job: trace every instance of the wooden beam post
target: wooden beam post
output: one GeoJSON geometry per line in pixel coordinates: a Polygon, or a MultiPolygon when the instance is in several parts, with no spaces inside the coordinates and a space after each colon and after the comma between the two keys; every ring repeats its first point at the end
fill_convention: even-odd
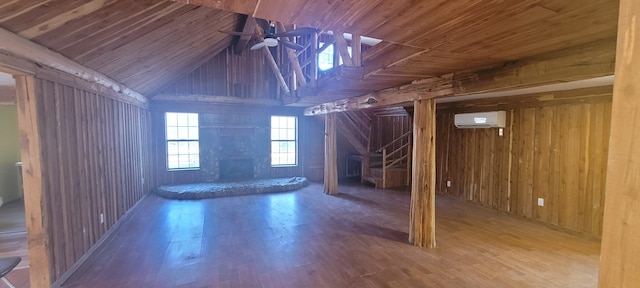
{"type": "Polygon", "coordinates": [[[325,115],[325,150],[324,173],[324,193],[332,195],[338,194],[337,151],[337,139],[336,130],[337,116],[334,112],[334,114],[325,115]]]}
{"type": "Polygon", "coordinates": [[[637,287],[640,282],[640,236],[640,177],[640,148],[637,144],[637,139],[640,139],[640,122],[636,120],[640,115],[640,84],[636,78],[640,72],[640,30],[640,3],[635,0],[620,0],[620,6],[614,88],[612,104],[611,134],[610,135],[605,194],[605,200],[599,276],[599,287],[637,287]]]}
{"type": "Polygon", "coordinates": [[[310,86],[314,88],[317,87],[318,73],[318,54],[321,52],[318,52],[318,34],[317,32],[312,34],[311,37],[311,48],[310,57],[313,59],[310,64],[310,86]]]}
{"type": "MultiPolygon", "coordinates": [[[[234,48],[234,53],[238,55],[239,55],[243,52],[252,36],[246,35],[240,35],[239,39],[234,48]]],[[[245,33],[250,34],[254,32],[257,24],[255,19],[251,16],[247,16],[242,32],[245,33]]]]}
{"type": "Polygon", "coordinates": [[[435,234],[435,172],[435,140],[436,134],[435,127],[436,116],[435,103],[435,99],[414,100],[413,143],[413,159],[411,199],[409,233],[409,242],[419,247],[425,247],[432,248],[436,247],[435,234]]]}
{"type": "MultiPolygon", "coordinates": [[[[291,49],[284,47],[286,53],[292,66],[293,72],[294,70],[295,75],[300,87],[306,87],[307,83],[299,61],[296,52],[291,49]]],[[[286,32],[286,28],[281,22],[277,22],[279,32],[282,33],[286,32]]],[[[285,37],[280,37],[287,41],[293,40],[293,38],[285,37]]]]}
{"type": "Polygon", "coordinates": [[[347,45],[348,47],[346,40],[343,35],[343,32],[339,31],[334,32],[335,44],[335,48],[334,53],[339,54],[345,66],[354,66],[352,59],[348,52],[347,45]]]}
{"type": "Polygon", "coordinates": [[[291,95],[290,89],[289,88],[275,60],[268,47],[264,46],[262,50],[263,50],[266,59],[278,81],[278,82],[286,95],[291,95]]]}
{"type": "Polygon", "coordinates": [[[361,36],[353,33],[352,38],[352,55],[353,65],[356,66],[362,66],[362,53],[361,36]]]}
{"type": "Polygon", "coordinates": [[[28,254],[30,262],[30,287],[51,287],[51,261],[46,203],[46,195],[44,189],[41,144],[36,94],[33,76],[15,76],[16,82],[17,103],[21,153],[25,210],[28,245],[28,254]]]}

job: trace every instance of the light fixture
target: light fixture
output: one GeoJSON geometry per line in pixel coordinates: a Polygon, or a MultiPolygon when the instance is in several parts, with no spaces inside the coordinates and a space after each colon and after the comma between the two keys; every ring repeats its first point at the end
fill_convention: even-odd
{"type": "Polygon", "coordinates": [[[264,42],[266,46],[270,47],[274,47],[278,45],[278,43],[277,39],[273,38],[265,38],[263,42],[264,42]]]}

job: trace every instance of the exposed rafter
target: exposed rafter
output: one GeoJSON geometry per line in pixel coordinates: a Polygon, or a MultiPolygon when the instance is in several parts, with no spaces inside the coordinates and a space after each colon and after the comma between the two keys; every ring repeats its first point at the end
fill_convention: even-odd
{"type": "Polygon", "coordinates": [[[339,100],[310,107],[305,110],[305,115],[315,115],[366,108],[379,107],[409,102],[422,99],[467,95],[493,91],[504,91],[586,79],[591,79],[599,77],[613,75],[615,59],[615,42],[611,39],[605,39],[576,47],[544,54],[483,69],[459,72],[438,77],[415,81],[411,84],[367,94],[359,97],[339,100]]]}
{"type": "MultiPolygon", "coordinates": [[[[248,43],[252,36],[248,35],[240,35],[239,39],[234,48],[234,52],[237,54],[241,54],[246,48],[248,43]]],[[[255,19],[251,16],[247,16],[245,21],[243,27],[242,33],[250,34],[254,32],[256,25],[257,24],[255,19]]]]}

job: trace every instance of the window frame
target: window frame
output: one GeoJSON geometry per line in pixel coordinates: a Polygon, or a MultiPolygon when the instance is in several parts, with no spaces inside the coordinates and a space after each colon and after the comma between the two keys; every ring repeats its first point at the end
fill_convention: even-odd
{"type": "Polygon", "coordinates": [[[165,167],[167,171],[178,171],[199,170],[201,169],[200,154],[200,124],[199,113],[183,112],[165,112],[164,115],[165,143],[165,167]],[[190,157],[197,154],[196,153],[189,153],[190,151],[186,154],[170,154],[170,149],[169,147],[172,142],[176,142],[179,147],[181,143],[196,143],[197,147],[197,153],[198,158],[197,166],[192,166],[189,163],[189,167],[180,167],[172,168],[171,169],[169,160],[170,156],[177,156],[178,162],[180,164],[180,157],[190,157]],[[169,114],[176,114],[176,117],[181,114],[186,114],[187,119],[191,118],[189,114],[194,115],[197,120],[195,126],[187,120],[187,126],[181,125],[176,122],[175,126],[168,123],[169,114]],[[171,139],[169,136],[169,128],[176,128],[176,137],[171,139]],[[187,129],[187,136],[186,138],[178,136],[182,134],[178,129],[183,128],[187,129]],[[190,128],[196,128],[196,137],[191,137],[190,128]]]}
{"type": "MultiPolygon", "coordinates": [[[[298,121],[298,117],[290,115],[272,115],[270,118],[270,161],[271,167],[275,168],[282,167],[297,167],[299,164],[299,152],[298,121]],[[273,148],[274,141],[279,143],[284,142],[294,143],[294,152],[293,150],[294,158],[294,163],[280,164],[274,164],[274,153],[273,148]],[[293,140],[287,139],[274,139],[274,129],[290,129],[286,127],[284,128],[278,127],[274,128],[274,117],[293,118],[294,122],[294,136],[293,140]]],[[[284,153],[278,152],[280,154],[288,154],[284,153]]]]}

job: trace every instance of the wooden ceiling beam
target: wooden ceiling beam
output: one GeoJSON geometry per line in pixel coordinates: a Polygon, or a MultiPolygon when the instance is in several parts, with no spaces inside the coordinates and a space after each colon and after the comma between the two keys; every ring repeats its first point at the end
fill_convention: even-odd
{"type": "Polygon", "coordinates": [[[454,82],[454,94],[459,95],[465,95],[496,91],[504,91],[579,80],[590,79],[605,76],[614,75],[616,43],[615,38],[596,41],[575,47],[552,52],[519,60],[508,62],[485,69],[455,73],[454,82]]]}
{"type": "MultiPolygon", "coordinates": [[[[234,53],[238,55],[240,55],[244,50],[247,46],[248,43],[251,38],[251,36],[247,35],[240,35],[239,39],[234,48],[234,53]]],[[[256,25],[257,24],[255,18],[251,16],[247,16],[246,20],[245,20],[243,28],[242,33],[246,33],[249,34],[254,33],[256,25]]]]}
{"type": "Polygon", "coordinates": [[[200,95],[157,95],[152,98],[152,101],[181,102],[213,103],[224,104],[237,104],[250,105],[273,106],[278,106],[282,105],[282,101],[280,100],[261,98],[245,98],[226,96],[200,95]]]}
{"type": "Polygon", "coordinates": [[[291,92],[275,60],[268,47],[266,46],[265,45],[262,49],[269,65],[271,68],[277,79],[279,84],[285,93],[287,95],[291,95],[291,92]]]}
{"type": "Polygon", "coordinates": [[[144,96],[137,92],[128,88],[112,79],[98,72],[84,66],[60,54],[40,45],[30,41],[0,27],[0,50],[29,60],[75,76],[88,82],[98,84],[106,87],[129,98],[134,102],[143,105],[147,105],[147,100],[144,96]]]}
{"type": "MultiPolygon", "coordinates": [[[[300,87],[307,87],[307,82],[303,72],[299,61],[295,51],[284,46],[283,47],[285,50],[293,69],[298,83],[300,87]]],[[[286,28],[281,22],[277,22],[278,31],[282,33],[286,32],[286,28]]],[[[288,37],[281,37],[283,40],[288,41],[293,40],[288,37]]],[[[292,88],[295,90],[295,87],[292,88]]]]}
{"type": "Polygon", "coordinates": [[[437,77],[426,79],[421,83],[402,86],[397,88],[389,89],[367,94],[362,96],[344,99],[318,105],[305,109],[304,115],[309,116],[318,115],[355,110],[393,105],[420,100],[449,96],[453,94],[453,75],[449,74],[441,77],[437,77]]]}
{"type": "Polygon", "coordinates": [[[433,78],[415,81],[411,84],[367,94],[362,96],[348,99],[339,100],[310,107],[305,110],[305,115],[317,115],[365,108],[380,107],[415,101],[421,99],[437,98],[475,94],[487,92],[504,91],[594,78],[613,75],[615,63],[615,39],[605,39],[569,49],[565,49],[503,64],[489,68],[471,71],[464,71],[433,78]]]}

